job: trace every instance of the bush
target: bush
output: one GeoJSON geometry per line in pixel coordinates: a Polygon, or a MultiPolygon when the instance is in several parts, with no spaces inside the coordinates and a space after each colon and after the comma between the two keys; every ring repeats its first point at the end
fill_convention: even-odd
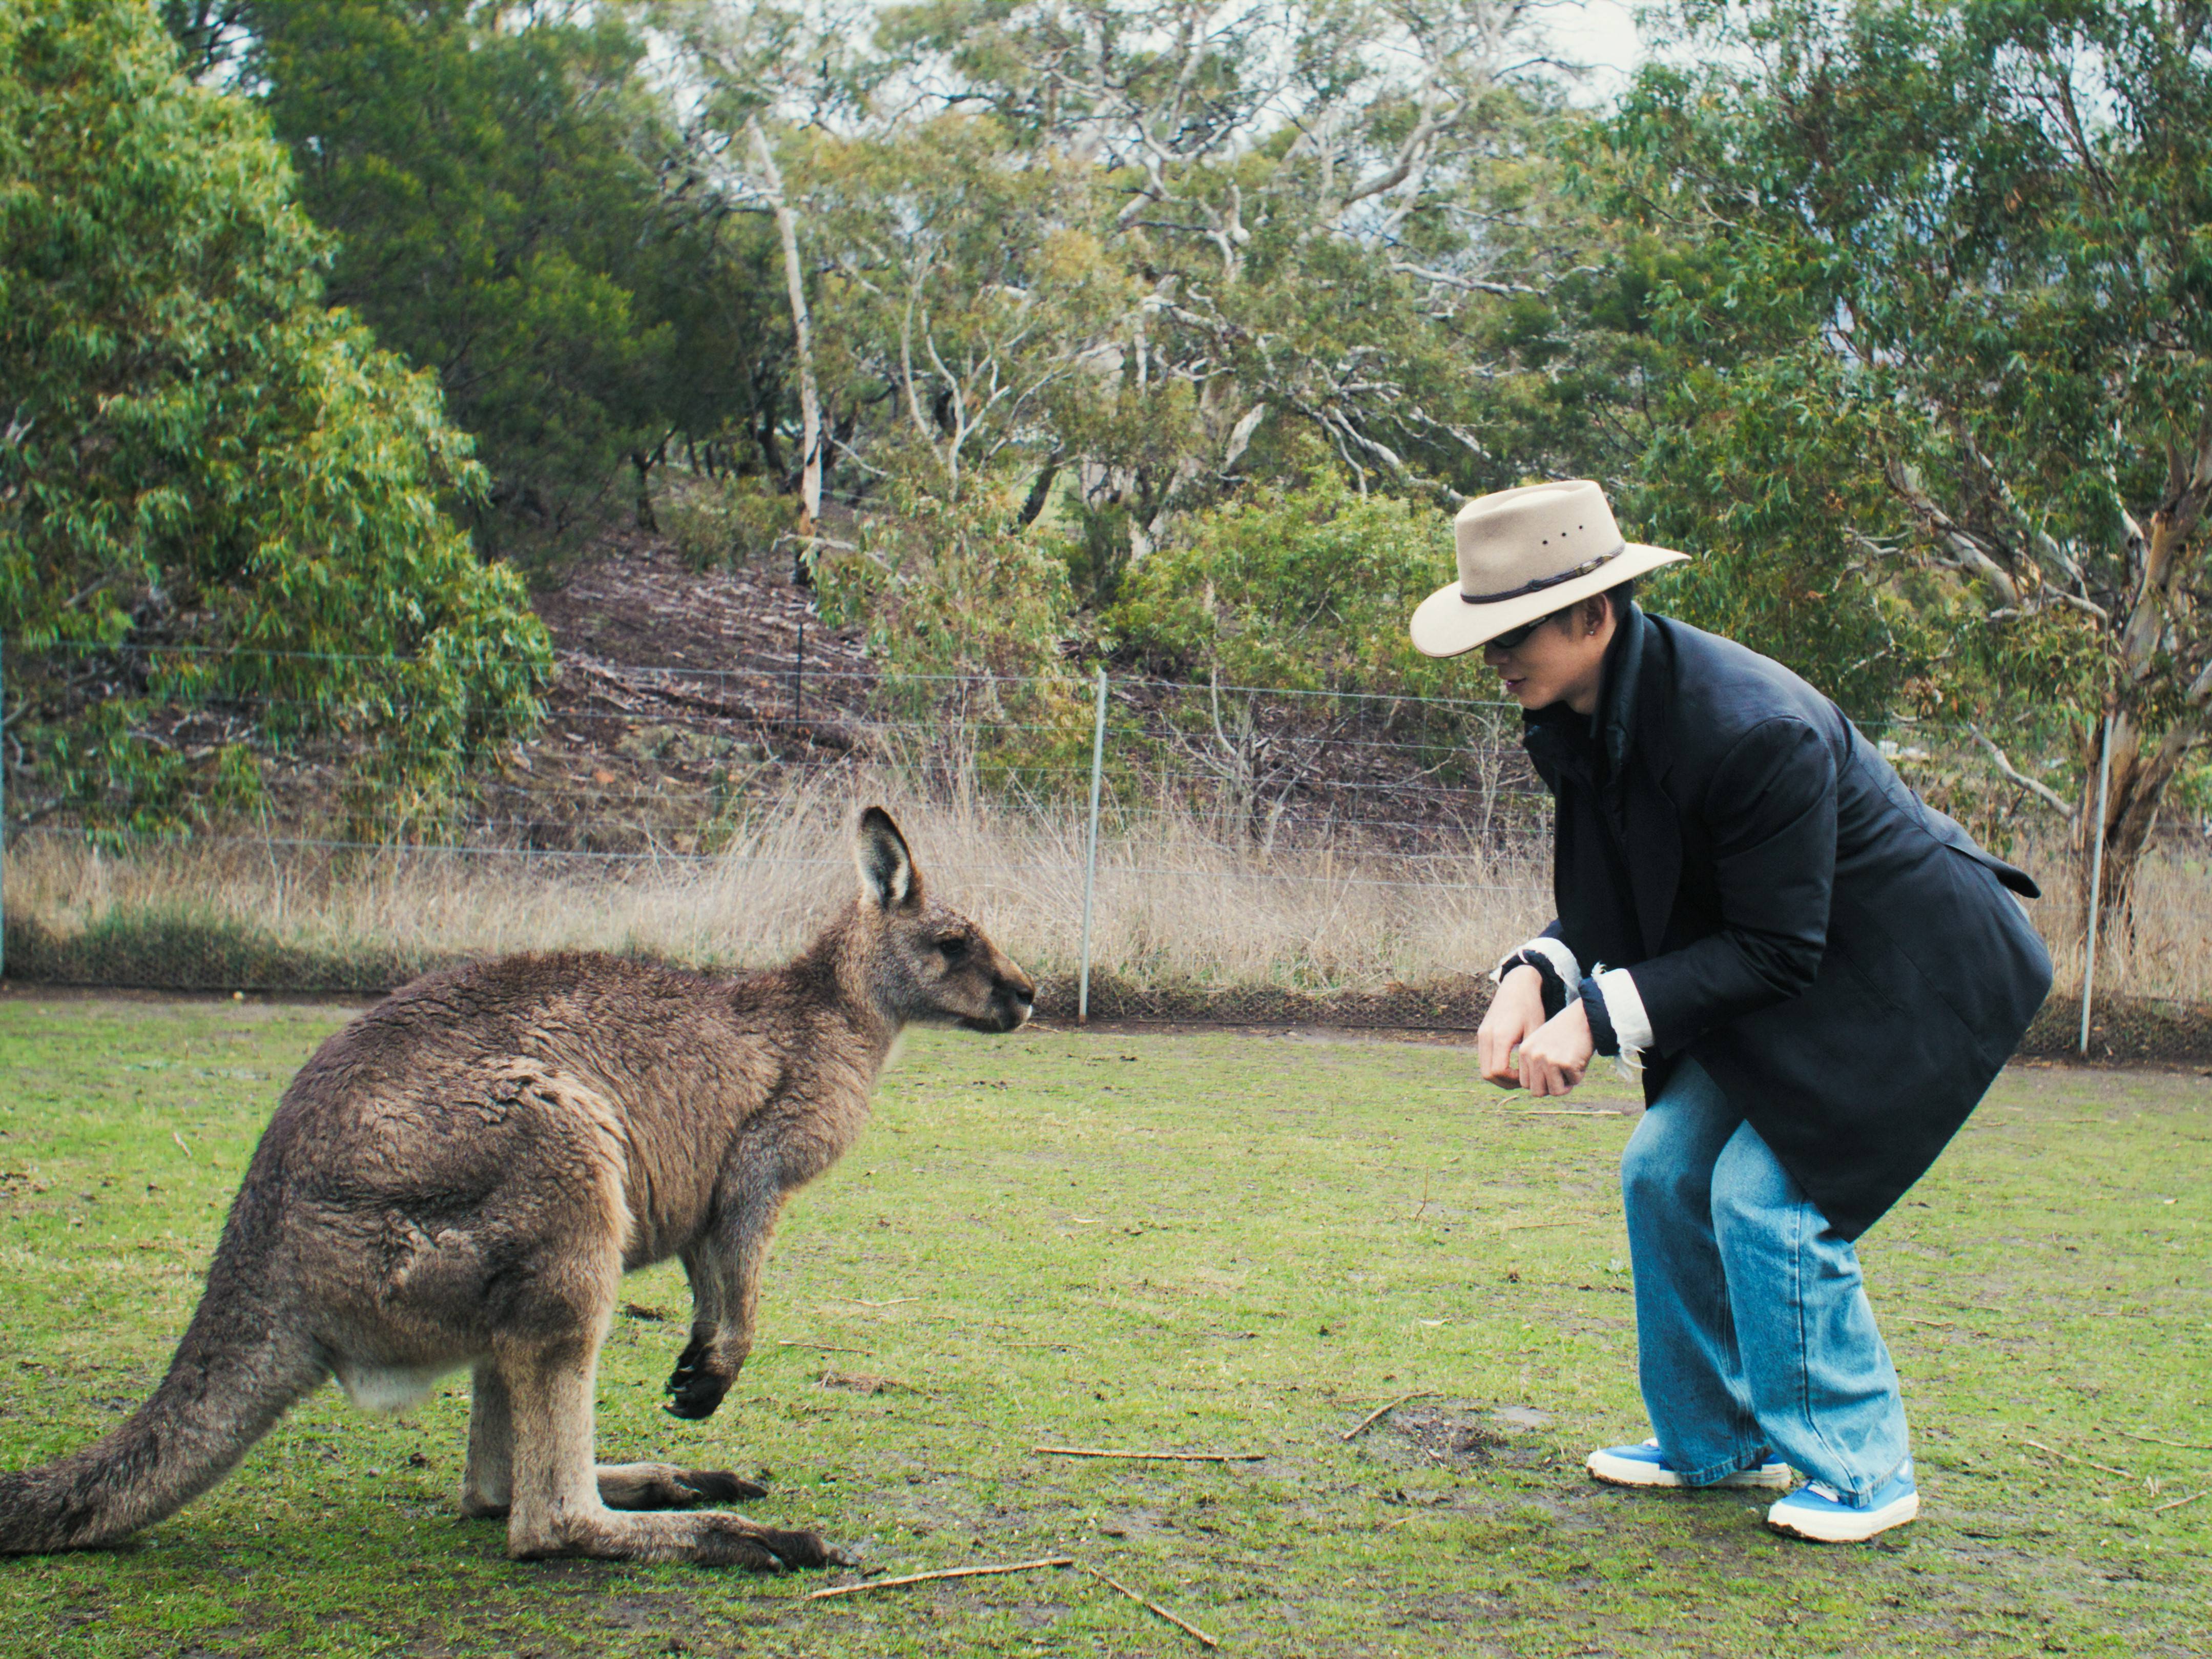
{"type": "Polygon", "coordinates": [[[434,385],[380,349],[350,318],[320,303],[326,242],[295,205],[289,167],[251,105],[189,84],[150,9],[124,0],[0,0],[0,336],[6,438],[0,445],[0,625],[10,632],[8,727],[37,787],[30,809],[67,807],[106,822],[168,824],[250,799],[269,744],[320,734],[351,738],[358,785],[384,800],[416,800],[450,785],[465,756],[505,741],[535,720],[551,652],[515,576],[478,562],[444,506],[481,486],[467,438],[446,422],[434,385]],[[174,743],[149,728],[149,716],[172,703],[214,708],[220,738],[174,743]]]}
{"type": "Polygon", "coordinates": [[[664,501],[656,505],[655,517],[689,568],[701,572],[766,560],[787,546],[798,525],[798,497],[779,494],[758,477],[730,476],[720,479],[678,474],[669,478],[664,501]]]}

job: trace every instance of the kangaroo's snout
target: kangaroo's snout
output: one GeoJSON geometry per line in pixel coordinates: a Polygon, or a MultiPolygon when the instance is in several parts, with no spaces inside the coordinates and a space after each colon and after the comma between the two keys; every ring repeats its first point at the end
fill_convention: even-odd
{"type": "Polygon", "coordinates": [[[967,1029],[989,1033],[1002,1033],[1014,1030],[1031,1018],[1035,1000],[1036,984],[1026,974],[1002,957],[1000,970],[995,975],[989,998],[989,1012],[983,1016],[964,1019],[960,1022],[967,1029]]]}

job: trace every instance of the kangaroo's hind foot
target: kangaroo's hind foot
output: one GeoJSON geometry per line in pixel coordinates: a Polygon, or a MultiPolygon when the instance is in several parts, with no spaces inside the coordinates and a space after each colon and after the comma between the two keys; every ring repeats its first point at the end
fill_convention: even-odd
{"type": "Polygon", "coordinates": [[[811,1531],[771,1528],[731,1511],[619,1513],[602,1509],[598,1512],[565,1516],[553,1528],[526,1528],[520,1514],[510,1521],[508,1554],[518,1560],[562,1557],[612,1559],[648,1564],[684,1563],[704,1566],[732,1566],[749,1571],[777,1573],[793,1569],[852,1564],[851,1556],[811,1531]]]}
{"type": "MultiPolygon", "coordinates": [[[[665,1462],[599,1465],[594,1474],[601,1503],[611,1510],[684,1510],[702,1504],[722,1504],[757,1500],[767,1495],[766,1488],[730,1471],[688,1468],[665,1462]]],[[[460,1508],[471,1518],[504,1519],[512,1508],[508,1487],[481,1482],[465,1487],[460,1508]]]]}
{"type": "Polygon", "coordinates": [[[767,1495],[765,1488],[730,1471],[687,1468],[663,1462],[597,1466],[596,1479],[601,1502],[611,1509],[628,1510],[683,1510],[703,1503],[726,1503],[757,1500],[767,1495]]]}

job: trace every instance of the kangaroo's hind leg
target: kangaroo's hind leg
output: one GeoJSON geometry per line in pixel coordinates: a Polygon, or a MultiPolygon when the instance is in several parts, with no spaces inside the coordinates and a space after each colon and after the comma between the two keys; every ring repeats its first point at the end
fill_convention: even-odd
{"type": "Polygon", "coordinates": [[[514,1443],[511,1404],[503,1377],[496,1366],[487,1361],[477,1364],[473,1371],[467,1450],[459,1504],[464,1516],[480,1518],[502,1517],[508,1514],[512,1495],[514,1443]]]}
{"type": "MultiPolygon", "coordinates": [[[[498,1367],[487,1362],[476,1368],[473,1382],[467,1458],[459,1500],[463,1515],[476,1518],[503,1518],[510,1513],[513,1481],[514,1438],[511,1401],[498,1367]]],[[[689,1468],[664,1462],[597,1466],[595,1474],[601,1502],[612,1510],[685,1509],[702,1503],[753,1500],[765,1496],[765,1489],[728,1471],[689,1468]]]]}
{"type": "Polygon", "coordinates": [[[586,1334],[583,1340],[510,1347],[495,1359],[503,1375],[513,1410],[514,1465],[507,1553],[517,1559],[576,1556],[654,1563],[684,1562],[774,1571],[793,1566],[814,1566],[844,1559],[813,1533],[773,1528],[728,1511],[624,1513],[603,1502],[592,1450],[592,1401],[598,1344],[586,1334]]]}

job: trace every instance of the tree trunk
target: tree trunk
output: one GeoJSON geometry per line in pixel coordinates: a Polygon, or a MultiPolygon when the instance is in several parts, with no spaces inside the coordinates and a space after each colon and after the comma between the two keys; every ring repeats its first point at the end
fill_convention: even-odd
{"type": "Polygon", "coordinates": [[[634,507],[635,526],[641,531],[657,533],[659,529],[650,492],[649,483],[653,459],[640,450],[634,450],[629,457],[636,476],[634,507]]]}
{"type": "MultiPolygon", "coordinates": [[[[2203,726],[2203,717],[2184,714],[2156,744],[2145,750],[2142,732],[2133,711],[2124,708],[2115,712],[2112,727],[2111,769],[2103,821],[2104,840],[2098,907],[2100,939],[2110,933],[2115,919],[2124,919],[2132,897],[2133,883],[2154,830],[2164,794],[2203,726]]],[[[2104,725],[2093,725],[2087,740],[2083,808],[2076,821],[2081,827],[2078,849],[2077,910],[2083,920],[2083,938],[2087,938],[2091,884],[2095,861],[2096,810],[2099,770],[2103,761],[2104,725]]]]}
{"type": "Polygon", "coordinates": [[[2167,498],[2150,517],[2147,532],[2130,525],[2135,597],[2118,628],[2119,680],[2111,725],[2110,776],[2102,825],[2104,848],[2097,916],[2091,917],[2089,887],[2094,872],[2098,769],[2104,760],[2105,726],[2092,726],[2088,738],[2079,880],[2085,939],[2093,924],[2102,939],[2113,918],[2125,917],[2140,862],[2149,843],[2166,791],[2203,732],[2212,708],[2212,662],[2206,662],[2181,694],[2181,704],[2161,738],[2147,750],[2141,716],[2146,702],[2171,690],[2171,665],[2161,654],[2182,596],[2191,536],[2199,523],[2205,495],[2212,487],[2212,411],[2207,411],[2203,456],[2173,456],[2167,498]]]}
{"type": "Polygon", "coordinates": [[[1018,533],[1027,529],[1037,518],[1050,497],[1051,489],[1064,459],[1061,451],[1055,448],[1048,457],[1034,479],[1013,527],[1018,533]]]}
{"type": "Polygon", "coordinates": [[[794,329],[796,363],[802,418],[801,514],[797,533],[808,539],[816,535],[821,505],[822,454],[820,406],[811,352],[811,321],[796,235],[796,219],[786,199],[782,178],[757,117],[748,120],[748,131],[761,176],[763,191],[773,209],[781,240],[788,301],[794,329]]]}

